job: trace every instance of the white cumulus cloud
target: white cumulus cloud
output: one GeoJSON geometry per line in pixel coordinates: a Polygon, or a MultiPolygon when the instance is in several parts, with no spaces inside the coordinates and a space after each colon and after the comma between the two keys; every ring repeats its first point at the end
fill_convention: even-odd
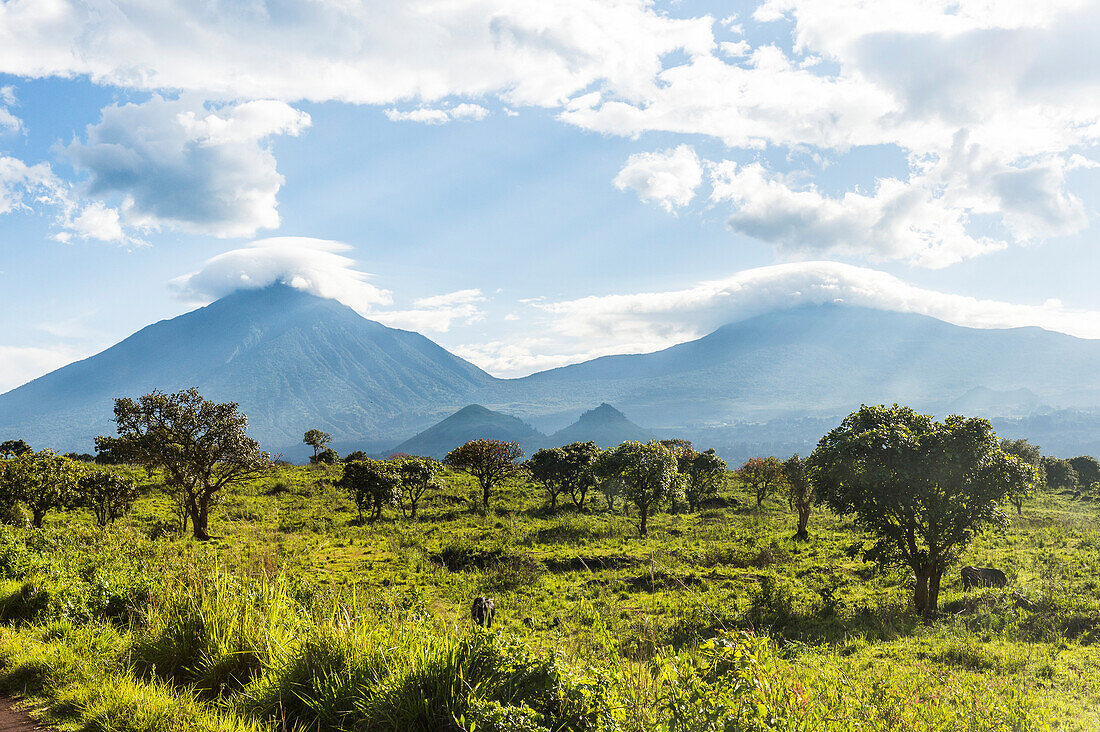
{"type": "Polygon", "coordinates": [[[406,111],[390,108],[385,111],[386,117],[392,121],[408,121],[429,124],[443,124],[453,121],[474,121],[483,119],[489,114],[489,110],[480,105],[468,103],[462,103],[452,107],[440,108],[422,107],[406,111]]]}
{"type": "Polygon", "coordinates": [[[584,351],[592,342],[617,342],[651,351],[701,336],[722,325],[777,309],[800,305],[842,302],[850,305],[926,315],[959,325],[980,328],[1036,326],[1086,338],[1100,338],[1100,312],[1072,310],[1053,300],[1040,305],[1017,304],[958,295],[917,287],[885,272],[842,263],[817,261],[784,264],[745,270],[725,279],[703,282],[683,290],[589,297],[540,305],[553,316],[552,327],[558,334],[579,340],[584,351]]]}
{"type": "Polygon", "coordinates": [[[13,0],[0,5],[0,72],[29,77],[86,75],[97,83],[150,90],[179,89],[221,99],[264,98],[382,104],[498,94],[511,104],[551,106],[598,82],[620,95],[637,100],[650,91],[664,55],[683,49],[691,53],[707,53],[713,45],[710,18],[679,19],[657,12],[648,0],[482,0],[386,0],[297,3],[238,3],[229,8],[182,0],[124,0],[103,5],[76,0],[13,0]]]}
{"type": "Polygon", "coordinates": [[[193,304],[205,304],[239,290],[263,288],[276,283],[282,283],[320,297],[337,300],[365,316],[391,327],[431,332],[448,332],[455,323],[469,324],[482,319],[484,314],[479,304],[486,299],[479,289],[466,289],[414,300],[409,308],[389,308],[394,302],[393,293],[372,283],[373,275],[361,271],[349,254],[353,248],[342,242],[306,237],[273,237],[255,241],[244,247],[211,257],[197,271],[176,278],[168,284],[180,299],[193,304]]]}
{"type": "Polygon", "coordinates": [[[651,153],[640,153],[631,155],[614,180],[614,184],[621,190],[631,189],[644,201],[656,203],[669,212],[689,204],[702,180],[703,168],[693,148],[688,145],[681,145],[673,149],[663,150],[651,153]]]}
{"type": "Polygon", "coordinates": [[[480,289],[465,289],[414,300],[412,309],[380,311],[371,314],[372,318],[392,327],[437,333],[448,332],[455,323],[471,324],[484,319],[484,312],[478,304],[486,300],[480,289]]]}
{"type": "Polygon", "coordinates": [[[342,242],[304,237],[274,237],[256,241],[245,247],[220,254],[210,259],[197,271],[175,279],[169,284],[180,298],[193,303],[207,303],[239,290],[261,288],[277,283],[285,284],[318,296],[337,300],[360,312],[369,312],[377,306],[392,303],[392,294],[369,283],[370,275],[355,268],[355,261],[344,254],[353,248],[342,242]]]}
{"type": "Polygon", "coordinates": [[[310,116],[280,101],[254,101],[211,108],[201,101],[187,98],[170,100],[155,96],[145,103],[105,107],[100,122],[88,126],[85,141],[75,141],[65,149],[75,166],[89,174],[88,195],[98,197],[119,196],[126,225],[155,230],[164,227],[223,237],[249,236],[262,229],[279,227],[276,196],[285,179],[276,171],[276,160],[264,141],[277,134],[297,135],[310,124],[310,116]]]}
{"type": "Polygon", "coordinates": [[[1039,304],[1022,304],[964,296],[915,286],[883,271],[835,262],[809,261],[768,266],[741,271],[723,279],[701,282],[685,289],[610,295],[598,295],[563,301],[527,299],[528,319],[511,337],[460,345],[452,350],[495,375],[513,377],[613,354],[651,352],[701,337],[723,325],[777,310],[801,305],[836,303],[900,312],[922,314],[962,326],[984,328],[1035,326],[1085,338],[1100,338],[1100,312],[1068,308],[1055,298],[1039,304]]]}

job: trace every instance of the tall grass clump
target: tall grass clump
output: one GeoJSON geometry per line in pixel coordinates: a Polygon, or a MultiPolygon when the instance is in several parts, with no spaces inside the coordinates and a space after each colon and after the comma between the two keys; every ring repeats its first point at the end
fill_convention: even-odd
{"type": "Polygon", "coordinates": [[[141,625],[136,630],[129,657],[136,673],[147,678],[157,677],[176,686],[189,688],[204,698],[215,698],[240,690],[286,654],[305,624],[302,610],[289,595],[287,582],[264,578],[254,581],[243,581],[216,570],[208,575],[182,578],[161,598],[149,604],[141,625]]]}

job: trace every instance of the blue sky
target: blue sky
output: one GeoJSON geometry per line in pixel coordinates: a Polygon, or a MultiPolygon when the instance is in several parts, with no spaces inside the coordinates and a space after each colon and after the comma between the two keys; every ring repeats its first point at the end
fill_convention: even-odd
{"type": "Polygon", "coordinates": [[[1100,11],[1090,3],[874,3],[785,0],[738,4],[588,0],[364,1],[360,3],[228,2],[213,6],[140,0],[99,3],[0,0],[0,347],[0,391],[110,345],[150,322],[174,316],[236,288],[281,280],[341,300],[386,324],[415,329],[498,375],[517,375],[606,353],[656,350],[765,309],[833,299],[930,315],[980,328],[1035,325],[1100,338],[1100,270],[1093,226],[1100,190],[1096,145],[1100,134],[1100,11]]]}

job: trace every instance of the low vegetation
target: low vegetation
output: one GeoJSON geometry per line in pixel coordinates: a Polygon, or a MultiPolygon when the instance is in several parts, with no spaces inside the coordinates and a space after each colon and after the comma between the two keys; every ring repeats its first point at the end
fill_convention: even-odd
{"type": "MultiPolygon", "coordinates": [[[[750,470],[730,471],[688,444],[628,443],[607,452],[581,445],[545,455],[524,470],[515,449],[482,445],[442,464],[407,456],[294,466],[269,464],[218,490],[209,504],[210,540],[199,541],[180,523],[177,485],[165,466],[74,464],[73,493],[34,526],[24,496],[13,492],[0,537],[0,693],[21,696],[43,721],[85,730],[468,730],[510,732],[553,730],[1088,730],[1100,727],[1100,554],[1100,509],[1089,490],[1044,487],[1045,468],[1000,447],[981,419],[937,422],[898,408],[866,408],[833,431],[810,460],[768,460],[765,496],[750,470]],[[915,555],[905,557],[890,524],[870,517],[888,502],[917,509],[904,524],[918,533],[915,555]],[[863,440],[904,434],[892,448],[919,466],[921,479],[899,480],[900,456],[857,455],[863,440]],[[960,451],[947,465],[957,468],[970,460],[993,476],[953,475],[945,465],[920,463],[921,443],[960,451]],[[959,565],[1002,568],[1007,587],[962,588],[959,565]],[[473,626],[469,602],[478,595],[493,598],[497,610],[491,630],[473,626]],[[940,570],[937,603],[921,602],[920,572],[940,570]],[[966,541],[936,542],[946,518],[966,525],[966,541]],[[472,455],[495,461],[489,487],[471,467],[472,455]],[[571,500],[553,501],[547,482],[555,484],[571,500]],[[1022,512],[1004,510],[1022,495],[1022,512]]],[[[34,450],[5,458],[2,486],[16,491],[12,466],[34,450]]]]}

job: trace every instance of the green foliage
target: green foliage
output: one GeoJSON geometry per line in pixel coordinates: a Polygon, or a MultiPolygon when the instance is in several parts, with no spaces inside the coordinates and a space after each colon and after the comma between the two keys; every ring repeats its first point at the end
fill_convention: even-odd
{"type": "Polygon", "coordinates": [[[1018,486],[1007,495],[1007,499],[1015,506],[1018,515],[1022,513],[1024,500],[1032,496],[1034,490],[1046,485],[1046,472],[1043,468],[1043,460],[1039,446],[1031,444],[1027,439],[1010,440],[1002,438],[1000,445],[1002,451],[1009,455],[1013,456],[1035,469],[1036,480],[1018,486]]]}
{"type": "Polygon", "coordinates": [[[495,440],[480,439],[468,442],[447,454],[443,462],[448,466],[467,473],[476,479],[481,489],[482,508],[488,509],[492,493],[505,479],[521,474],[522,468],[515,462],[523,458],[523,450],[514,442],[507,442],[495,440]]]}
{"type": "Polygon", "coordinates": [[[340,460],[340,456],[334,449],[326,447],[318,453],[310,458],[311,463],[315,464],[332,465],[337,464],[340,460]]]}
{"type": "Polygon", "coordinates": [[[394,460],[400,480],[397,492],[397,501],[403,515],[416,520],[418,504],[428,491],[440,488],[440,477],[444,470],[443,465],[431,458],[414,456],[402,456],[394,460]]]}
{"type": "Polygon", "coordinates": [[[0,442],[0,459],[7,459],[19,456],[32,451],[31,447],[24,439],[13,439],[0,442]]]}
{"type": "Polygon", "coordinates": [[[1078,487],[1078,476],[1069,461],[1048,456],[1043,456],[1042,461],[1045,485],[1052,490],[1072,490],[1078,487]]]}
{"type": "Polygon", "coordinates": [[[525,465],[531,476],[545,488],[550,500],[550,510],[556,509],[558,494],[567,491],[575,507],[580,510],[584,510],[588,491],[597,484],[595,465],[602,451],[594,442],[579,442],[555,448],[545,448],[537,451],[525,465]]]}
{"type": "Polygon", "coordinates": [[[682,478],[678,470],[677,456],[671,449],[656,441],[645,443],[632,441],[622,443],[619,447],[600,456],[594,469],[605,480],[618,479],[623,487],[623,494],[639,511],[639,534],[643,537],[647,536],[649,515],[656,512],[664,502],[682,494],[682,478]]]}
{"type": "Polygon", "coordinates": [[[304,433],[303,442],[313,448],[314,452],[311,462],[316,462],[319,455],[326,447],[328,443],[332,440],[332,435],[317,429],[310,429],[304,433]]]}
{"type": "Polygon", "coordinates": [[[32,512],[32,524],[39,529],[47,512],[72,505],[76,500],[79,481],[83,473],[83,466],[48,449],[37,452],[25,452],[3,464],[0,474],[0,501],[9,516],[16,501],[24,502],[32,512]]]}
{"type": "Polygon", "coordinates": [[[816,498],[815,486],[809,479],[807,471],[807,461],[796,453],[783,462],[783,476],[789,492],[789,505],[798,512],[798,525],[795,538],[801,540],[808,540],[808,523],[813,504],[816,498]]]}
{"type": "Polygon", "coordinates": [[[86,473],[79,478],[74,505],[89,509],[94,513],[98,526],[105,526],[110,522],[117,520],[128,513],[139,495],[139,488],[131,477],[100,469],[86,473]]]}
{"type": "Polygon", "coordinates": [[[208,539],[209,506],[221,490],[239,484],[268,467],[271,461],[267,453],[261,452],[257,442],[246,435],[247,419],[234,402],[218,403],[207,401],[193,389],[172,394],[153,392],[143,396],[136,402],[128,398],[115,399],[115,420],[119,437],[111,445],[111,451],[128,457],[149,470],[160,469],[164,471],[166,484],[190,516],[195,538],[202,540],[208,539]]]}
{"type": "Polygon", "coordinates": [[[336,482],[336,486],[345,492],[352,500],[358,510],[360,520],[363,520],[363,511],[368,509],[372,523],[380,518],[385,507],[398,502],[402,481],[398,466],[386,461],[368,459],[344,464],[342,477],[336,482]]]}
{"type": "Polygon", "coordinates": [[[718,497],[719,490],[726,478],[727,463],[718,456],[713,448],[700,453],[693,450],[690,445],[677,453],[678,471],[684,476],[684,495],[691,511],[697,511],[701,502],[718,497]]]}
{"type": "Polygon", "coordinates": [[[773,456],[763,458],[755,457],[745,462],[735,473],[735,477],[752,489],[758,510],[762,505],[764,500],[774,493],[782,484],[784,479],[783,465],[779,459],[773,456]]]}
{"type": "MultiPolygon", "coordinates": [[[[0,693],[28,694],[45,721],[68,729],[161,730],[371,730],[410,729],[669,731],[673,729],[886,730],[1091,730],[1100,725],[1100,698],[1092,688],[1100,668],[1100,507],[1091,501],[1041,493],[1000,531],[977,534],[962,552],[962,563],[1004,568],[1010,587],[963,592],[957,573],[945,574],[941,600],[945,613],[925,626],[910,602],[911,579],[901,572],[879,572],[860,555],[865,536],[849,518],[818,509],[810,541],[793,541],[788,508],[769,501],[755,512],[750,485],[724,480],[718,501],[697,514],[649,512],[650,537],[638,538],[633,518],[586,501],[586,511],[547,515],[540,487],[517,474],[497,484],[498,510],[471,512],[465,497],[478,483],[463,471],[435,475],[443,490],[424,492],[415,522],[360,524],[354,502],[337,484],[344,466],[274,467],[223,493],[212,518],[225,529],[223,541],[197,543],[170,531],[171,498],[159,490],[144,491],[127,517],[100,530],[89,511],[49,514],[42,529],[0,527],[0,693]],[[478,594],[494,597],[498,612],[491,632],[470,626],[469,601],[478,594]]],[[[166,475],[115,468],[135,482],[162,484],[166,475]]]]}
{"type": "Polygon", "coordinates": [[[878,560],[911,568],[915,576],[914,605],[928,618],[937,611],[941,577],[946,568],[955,562],[974,536],[988,526],[1003,525],[1006,520],[998,505],[1009,495],[1025,490],[1038,479],[1036,468],[1003,452],[987,420],[951,416],[941,423],[907,408],[896,406],[863,407],[846,418],[841,425],[822,438],[808,462],[815,489],[835,513],[854,515],[858,523],[878,538],[871,554],[878,560]]]}

